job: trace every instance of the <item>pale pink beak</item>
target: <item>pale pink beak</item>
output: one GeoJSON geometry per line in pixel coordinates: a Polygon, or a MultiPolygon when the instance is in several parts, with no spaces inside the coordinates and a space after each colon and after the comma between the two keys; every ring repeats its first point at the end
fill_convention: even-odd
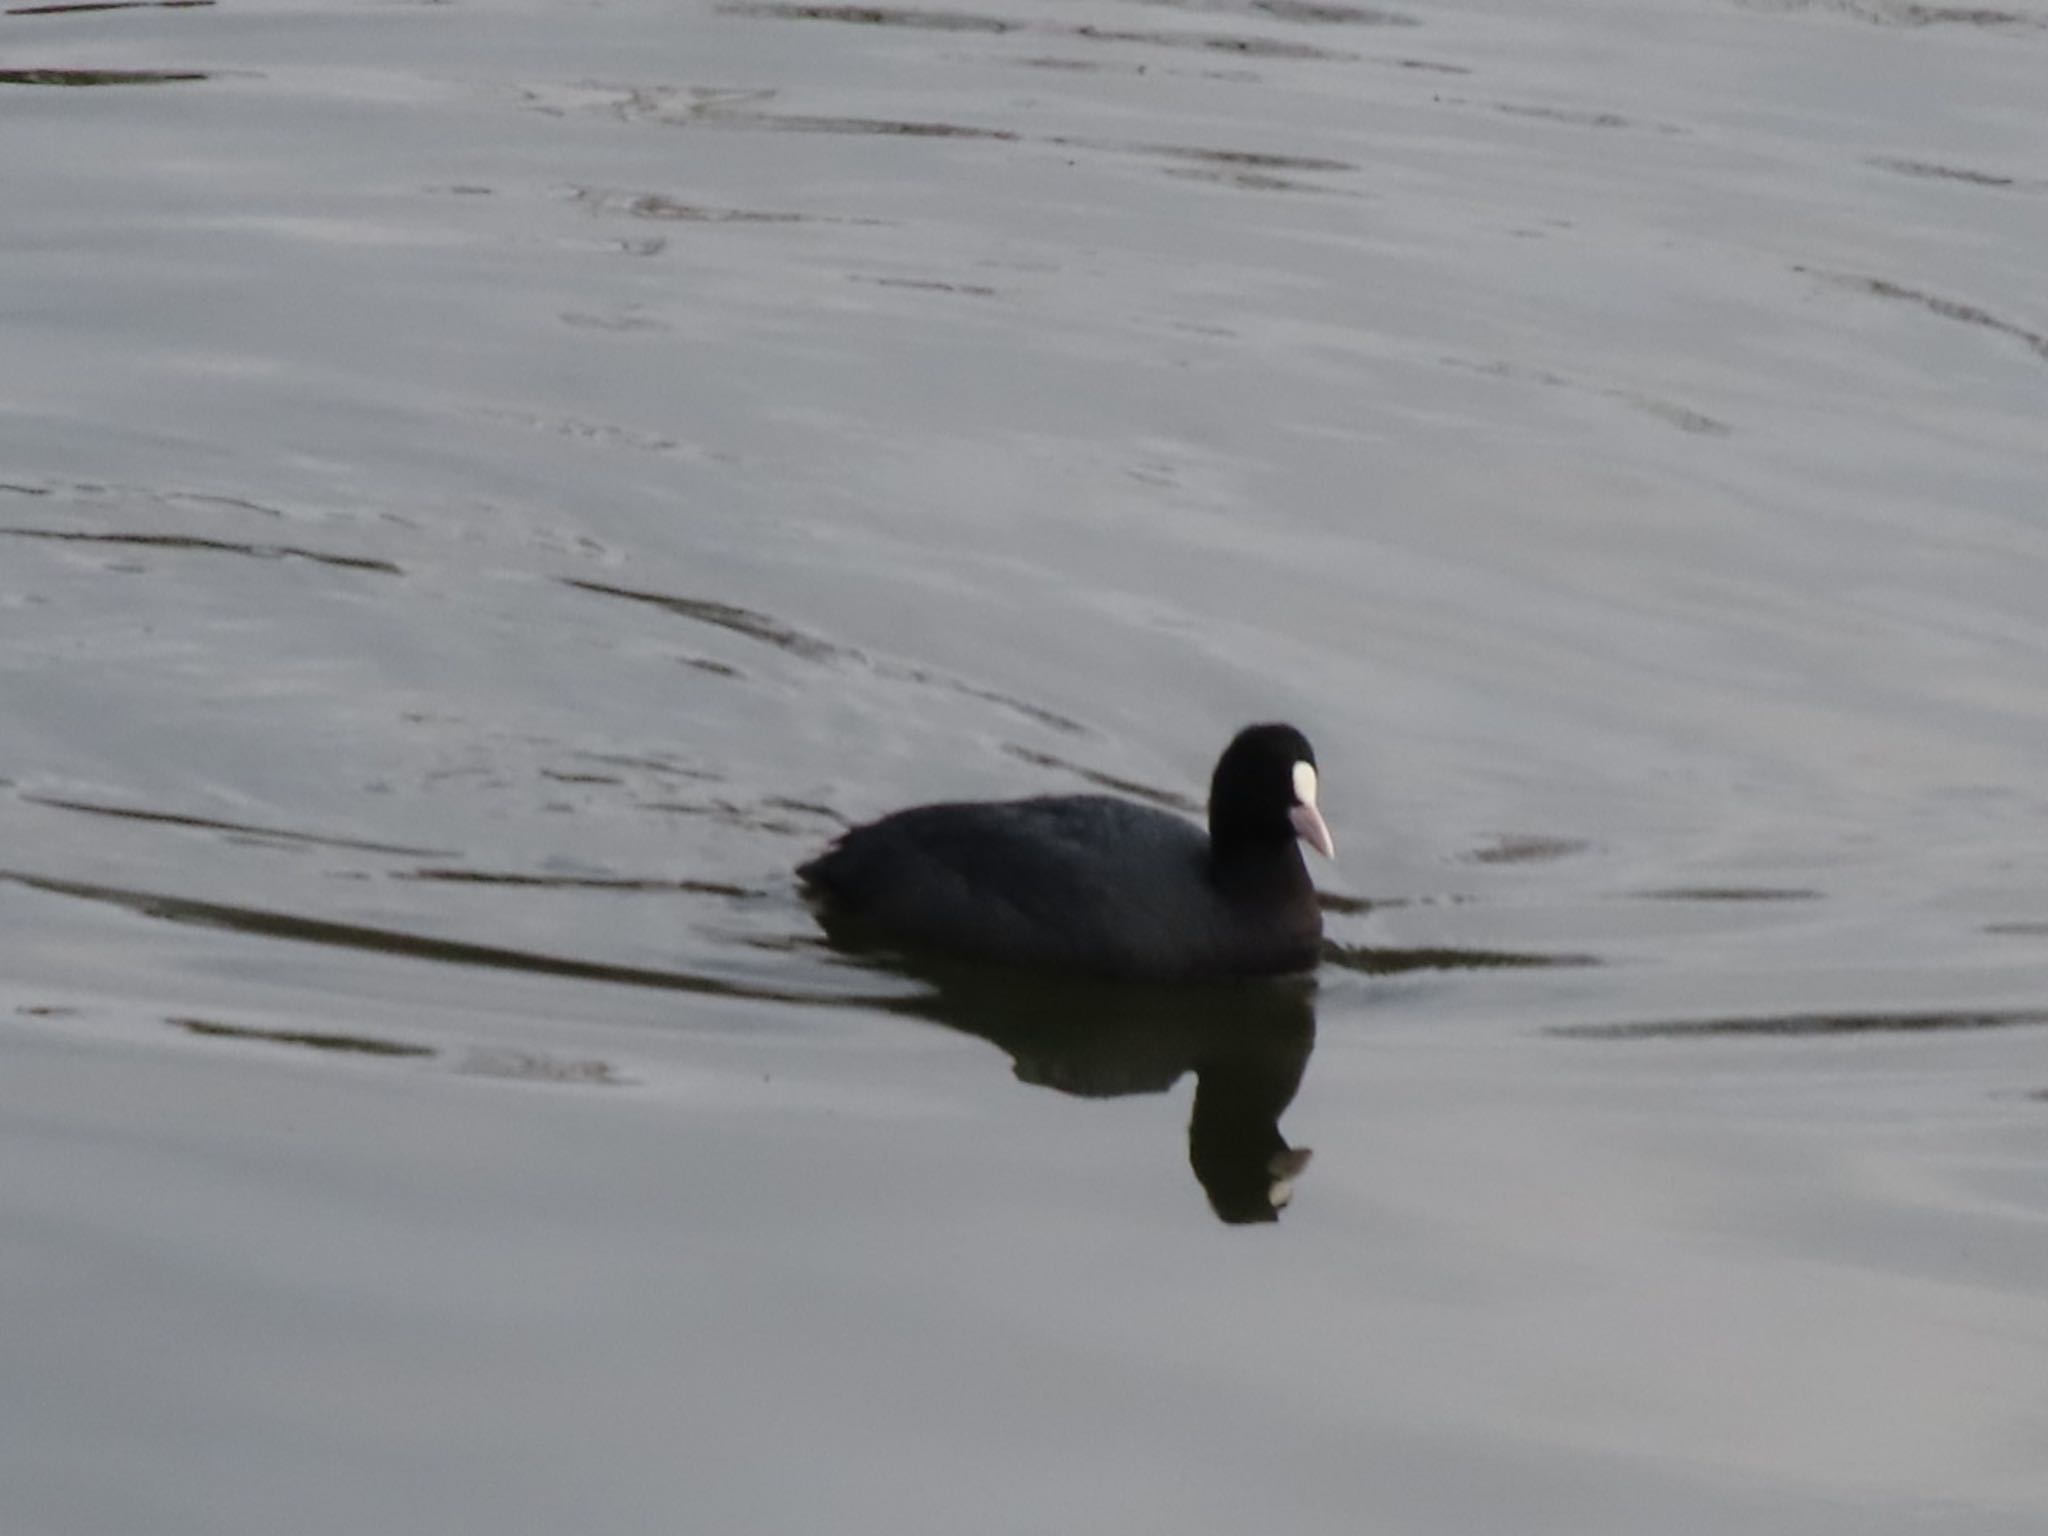
{"type": "Polygon", "coordinates": [[[1326,858],[1334,859],[1334,843],[1328,828],[1314,804],[1299,803],[1289,811],[1289,820],[1299,838],[1326,858]]]}

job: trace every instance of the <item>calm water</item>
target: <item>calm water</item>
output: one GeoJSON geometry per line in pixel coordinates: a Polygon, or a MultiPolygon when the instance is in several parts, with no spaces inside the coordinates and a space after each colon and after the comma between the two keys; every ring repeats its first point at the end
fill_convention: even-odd
{"type": "Polygon", "coordinates": [[[1013,0],[972,10],[495,0],[419,5],[13,6],[0,21],[0,1525],[11,1536],[410,1532],[2038,1533],[2048,1521],[2048,656],[2048,9],[1847,0],[1563,0],[1372,7],[1307,0],[1013,0]],[[1215,996],[1031,991],[855,964],[823,947],[787,871],[843,824],[916,799],[1113,786],[1191,806],[1233,728],[1277,716],[1314,736],[1339,849],[1319,981],[1215,996]],[[1277,1224],[1265,1188],[1274,1158],[1297,1176],[1277,1224]]]}

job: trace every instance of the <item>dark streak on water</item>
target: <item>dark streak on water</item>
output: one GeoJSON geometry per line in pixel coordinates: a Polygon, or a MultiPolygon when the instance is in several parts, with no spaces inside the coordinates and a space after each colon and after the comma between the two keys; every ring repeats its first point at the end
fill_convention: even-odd
{"type": "Polygon", "coordinates": [[[172,1017],[164,1022],[201,1037],[258,1041],[299,1046],[315,1050],[393,1058],[432,1058],[438,1053],[430,1047],[365,1036],[298,1030],[279,1030],[233,1025],[198,1018],[172,1017]]]}
{"type": "Polygon", "coordinates": [[[1323,892],[1318,892],[1320,909],[1325,913],[1349,916],[1363,916],[1380,907],[1399,904],[1323,892]]]}
{"type": "MultiPolygon", "coordinates": [[[[793,20],[995,35],[1021,31],[1100,42],[1141,44],[1286,59],[1341,60],[1356,56],[1259,35],[1113,30],[1091,25],[1068,26],[1051,23],[1029,23],[975,13],[892,7],[788,3],[778,0],[732,0],[718,7],[721,14],[762,19],[793,20]]],[[[1253,9],[1276,19],[1319,24],[1414,25],[1414,19],[1392,13],[1296,0],[1267,0],[1253,9]]]]}
{"type": "Polygon", "coordinates": [[[1769,12],[1793,13],[1813,11],[1830,12],[1875,26],[1909,28],[1944,26],[1965,26],[1992,29],[2015,28],[2038,28],[2044,24],[2040,18],[2002,9],[1973,6],[1951,6],[1914,3],[1910,0],[1737,0],[1744,8],[1769,12]]]}
{"type": "MultiPolygon", "coordinates": [[[[816,830],[788,819],[769,816],[727,799],[713,799],[704,803],[675,800],[643,800],[634,807],[637,811],[705,818],[729,826],[780,836],[811,836],[816,830]]],[[[843,823],[843,819],[834,816],[829,818],[843,823]]],[[[773,805],[778,802],[768,801],[763,804],[773,805]]]]}
{"type": "MultiPolygon", "coordinates": [[[[719,6],[720,14],[771,19],[804,20],[931,30],[1002,34],[1029,28],[1036,31],[1085,33],[1086,29],[1032,23],[976,13],[900,7],[790,3],[786,0],[731,0],[719,6]]],[[[1313,25],[1419,26],[1417,18],[1397,12],[1309,0],[1254,0],[1250,12],[1283,21],[1313,25]]]]}
{"type": "Polygon", "coordinates": [[[944,689],[1001,707],[1066,734],[1087,735],[1087,727],[1070,717],[1009,695],[942,675],[922,667],[893,665],[870,658],[859,650],[804,633],[771,616],[720,601],[640,591],[566,576],[562,584],[587,592],[653,606],[683,618],[725,629],[816,663],[854,665],[891,680],[944,689]]]}
{"type": "Polygon", "coordinates": [[[1908,302],[1942,318],[1982,328],[2022,342],[2039,358],[2048,362],[2048,336],[1997,317],[1981,307],[1880,278],[1795,265],[1793,271],[1879,297],[1908,302]]]}
{"type": "Polygon", "coordinates": [[[1361,946],[1326,940],[1321,954],[1325,964],[1368,975],[1390,975],[1421,971],[1574,968],[1598,966],[1598,957],[1582,954],[1503,951],[1449,947],[1389,947],[1361,946]]]}
{"type": "Polygon", "coordinates": [[[531,1052],[492,1048],[465,1051],[457,1060],[454,1068],[460,1075],[550,1085],[616,1087],[631,1086],[631,1080],[621,1076],[609,1063],[594,1059],[564,1059],[531,1052]]]}
{"type": "Polygon", "coordinates": [[[705,996],[806,1005],[828,1005],[849,1002],[875,1007],[874,999],[856,999],[743,983],[701,974],[621,965],[435,937],[364,925],[334,922],[286,913],[42,877],[0,869],[0,880],[48,893],[113,906],[161,921],[449,965],[469,966],[705,996]]]}
{"type": "Polygon", "coordinates": [[[1418,18],[1399,12],[1331,3],[1320,0],[1253,0],[1251,10],[1280,20],[1315,25],[1342,25],[1411,27],[1421,25],[1418,18]]]}
{"type": "Polygon", "coordinates": [[[1734,429],[1729,424],[1690,407],[1627,389],[1583,382],[1547,369],[1516,364],[1504,359],[1479,360],[1447,355],[1439,359],[1443,366],[1478,373],[1490,377],[1594,394],[1623,404],[1654,417],[1689,434],[1714,437],[1729,437],[1734,429]]]}
{"type": "Polygon", "coordinates": [[[487,407],[476,409],[475,414],[481,419],[512,424],[523,429],[544,432],[581,442],[604,446],[616,446],[656,454],[674,452],[680,445],[675,439],[637,432],[601,423],[487,407]]]}
{"type": "Polygon", "coordinates": [[[402,575],[402,568],[392,562],[372,558],[347,556],[286,545],[245,543],[186,535],[94,533],[77,531],[18,528],[0,528],[0,536],[61,542],[233,554],[267,560],[298,559],[343,569],[402,575]]]}
{"type": "Polygon", "coordinates": [[[1033,765],[1072,774],[1094,785],[1175,811],[1198,815],[1204,810],[1203,804],[1187,796],[1153,787],[1140,782],[1086,767],[1051,754],[1007,743],[1003,750],[1009,755],[1033,765]]]}
{"type": "Polygon", "coordinates": [[[1228,53],[1250,57],[1323,62],[1349,62],[1358,58],[1355,54],[1259,36],[1166,32],[1114,29],[1085,25],[1072,28],[1072,35],[1092,41],[1228,53]]]}
{"type": "Polygon", "coordinates": [[[1016,30],[1022,23],[969,13],[886,7],[781,3],[776,0],[733,0],[718,7],[720,14],[759,18],[821,21],[865,25],[999,34],[1016,30]]]}
{"type": "Polygon", "coordinates": [[[1540,836],[1506,836],[1487,847],[1471,851],[1465,856],[1469,862],[1491,865],[1525,864],[1556,861],[1586,852],[1590,845],[1585,841],[1571,838],[1540,836]]]}
{"type": "Polygon", "coordinates": [[[829,806],[785,796],[770,796],[763,799],[762,804],[769,807],[811,816],[835,823],[842,827],[850,825],[847,818],[829,806]]]}
{"type": "Polygon", "coordinates": [[[414,881],[547,890],[706,895],[741,901],[762,900],[768,893],[728,883],[682,879],[551,875],[538,875],[431,867],[396,874],[393,878],[414,881]]]}
{"type": "Polygon", "coordinates": [[[140,9],[194,9],[212,7],[218,0],[82,0],[82,3],[67,3],[39,5],[9,8],[4,14],[22,16],[49,15],[140,9]]]}
{"type": "Polygon", "coordinates": [[[1247,191],[1299,193],[1313,195],[1331,195],[1333,190],[1312,183],[1262,172],[1186,166],[1167,167],[1164,174],[1178,180],[1228,186],[1247,191]]]}
{"type": "Polygon", "coordinates": [[[301,832],[190,815],[95,803],[29,793],[20,797],[25,803],[99,816],[233,834],[295,844],[415,857],[452,857],[451,851],[301,832]]]}
{"type": "MultiPolygon", "coordinates": [[[[169,1017],[165,1023],[201,1038],[291,1046],[319,1052],[387,1059],[440,1059],[444,1053],[432,1047],[377,1037],[321,1031],[274,1029],[230,1024],[194,1017],[169,1017]]],[[[494,1047],[462,1051],[449,1062],[452,1071],[465,1076],[554,1085],[619,1087],[630,1085],[609,1063],[594,1059],[564,1059],[533,1052],[494,1047]]]]}
{"type": "MultiPolygon", "coordinates": [[[[1037,143],[1063,150],[1078,148],[1196,162],[1243,171],[1235,183],[1255,189],[1297,189],[1298,184],[1254,174],[1266,170],[1292,170],[1327,173],[1356,171],[1354,162],[1320,156],[1144,142],[1127,142],[1054,134],[1036,139],[1013,130],[938,121],[917,121],[771,112],[731,107],[715,102],[696,102],[679,115],[668,106],[670,92],[628,87],[612,109],[631,119],[649,119],[663,123],[731,129],[1012,143],[1037,143]]],[[[677,220],[695,217],[698,222],[796,222],[809,216],[790,214],[751,214],[743,210],[692,210],[689,205],[678,205],[677,220]]],[[[602,206],[620,195],[580,190],[577,198],[602,206]]]]}
{"type": "Polygon", "coordinates": [[[1798,902],[1823,899],[1819,890],[1799,888],[1745,887],[1673,887],[1633,892],[1636,899],[1660,901],[1714,903],[1798,902]]]}
{"type": "Polygon", "coordinates": [[[286,515],[277,508],[243,496],[210,492],[165,490],[137,487],[123,487],[91,482],[77,482],[34,485],[0,481],[0,492],[37,497],[48,497],[61,494],[67,500],[79,502],[101,502],[113,499],[133,498],[160,505],[171,506],[190,504],[256,512],[267,517],[280,518],[286,515]]]}
{"type": "Polygon", "coordinates": [[[1021,136],[1012,131],[941,122],[816,115],[720,111],[694,119],[702,124],[726,128],[759,129],[797,133],[812,133],[956,140],[1015,141],[1021,136]]]}
{"type": "Polygon", "coordinates": [[[582,591],[650,605],[694,621],[712,625],[777,648],[812,662],[864,660],[857,652],[801,632],[769,616],[738,606],[717,601],[638,591],[577,578],[562,578],[564,584],[582,591]]]}
{"type": "Polygon", "coordinates": [[[1325,157],[1221,149],[1153,143],[1122,143],[1053,136],[1045,141],[1056,145],[1196,161],[1221,166],[1259,169],[1322,172],[1349,172],[1358,168],[1353,162],[1325,157]]]}
{"type": "Polygon", "coordinates": [[[657,193],[623,191],[599,187],[576,187],[571,194],[572,200],[599,215],[622,214],[628,217],[657,222],[768,225],[827,223],[875,226],[883,221],[867,219],[839,219],[796,211],[688,204],[657,193]]]}
{"type": "MultiPolygon", "coordinates": [[[[1671,136],[1681,136],[1688,131],[1674,124],[1641,121],[1610,111],[1564,108],[1543,104],[1496,101],[1487,104],[1495,111],[1506,115],[1558,123],[1562,125],[1598,129],[1629,129],[1671,136]]],[[[1460,98],[1442,97],[1437,100],[1446,105],[1467,105],[1473,104],[1460,98]]]]}
{"type": "Polygon", "coordinates": [[[848,280],[872,286],[986,298],[999,297],[998,290],[988,286],[909,278],[868,276],[850,273],[848,280]]]}
{"type": "Polygon", "coordinates": [[[880,675],[928,686],[942,687],[959,694],[986,702],[1022,716],[1063,734],[1084,736],[1092,734],[1087,726],[1074,718],[1006,694],[938,674],[924,668],[913,667],[904,669],[877,668],[880,675]]]}
{"type": "Polygon", "coordinates": [[[1961,183],[1974,186],[2004,190],[2038,191],[2048,189],[2048,183],[1935,162],[1895,157],[1873,157],[1867,162],[1876,167],[1913,177],[1961,183]]]}
{"type": "Polygon", "coordinates": [[[1559,1038],[1595,1040],[1680,1039],[1735,1037],[1803,1038],[1882,1033],[1912,1033],[1983,1030],[2048,1025],[2048,1011],[2029,1009],[1960,1012],[1820,1013],[1555,1027],[1544,1032],[1559,1038]]]}
{"type": "Polygon", "coordinates": [[[722,776],[709,770],[681,763],[662,757],[579,750],[570,754],[581,759],[660,774],[680,777],[698,782],[722,782],[722,776]]]}
{"type": "Polygon", "coordinates": [[[1067,58],[1054,56],[1033,56],[1014,59],[1010,61],[1021,66],[1048,70],[1081,73],[1101,73],[1119,67],[1098,59],[1067,58]]]}
{"type": "Polygon", "coordinates": [[[43,68],[0,70],[0,84],[67,87],[122,86],[201,81],[210,78],[205,72],[134,69],[72,69],[43,68]]]}

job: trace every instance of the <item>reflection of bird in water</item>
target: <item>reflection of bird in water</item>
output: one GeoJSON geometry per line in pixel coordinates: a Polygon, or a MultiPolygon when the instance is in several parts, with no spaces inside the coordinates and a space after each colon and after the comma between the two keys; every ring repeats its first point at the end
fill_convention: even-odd
{"type": "Polygon", "coordinates": [[[1315,1019],[1304,995],[1296,1022],[1269,1035],[1264,1021],[1257,1025],[1262,1037],[1255,1042],[1241,1041],[1196,1064],[1197,1086],[1189,1130],[1190,1162],[1219,1218],[1234,1223],[1273,1221],[1292,1198],[1294,1181],[1305,1171],[1312,1154],[1309,1148],[1290,1148],[1277,1123],[1297,1092],[1313,1045],[1315,1019]]]}
{"type": "Polygon", "coordinates": [[[899,1010],[987,1040],[1012,1056],[1018,1080],[1080,1097],[1099,1098],[1165,1092],[1190,1071],[1197,1079],[1189,1136],[1189,1160],[1218,1217],[1232,1224],[1275,1221],[1312,1154],[1289,1146],[1277,1124],[1298,1090],[1315,1039],[1312,987],[1297,980],[1222,987],[1093,986],[920,965],[912,974],[933,985],[930,993],[896,1006],[899,1010]]]}

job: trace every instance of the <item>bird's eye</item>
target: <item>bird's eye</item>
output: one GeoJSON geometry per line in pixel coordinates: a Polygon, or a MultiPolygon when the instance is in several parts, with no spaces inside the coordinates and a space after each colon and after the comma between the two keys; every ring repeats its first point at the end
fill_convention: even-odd
{"type": "Polygon", "coordinates": [[[1305,761],[1295,763],[1292,772],[1292,783],[1296,801],[1302,805],[1313,807],[1317,804],[1317,772],[1313,765],[1305,761]]]}

